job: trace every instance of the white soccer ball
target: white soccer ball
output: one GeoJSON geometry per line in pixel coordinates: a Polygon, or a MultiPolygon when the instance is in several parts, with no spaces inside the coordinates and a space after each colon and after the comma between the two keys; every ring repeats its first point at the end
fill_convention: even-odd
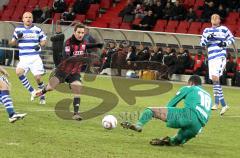
{"type": "Polygon", "coordinates": [[[117,127],[117,121],[116,117],[115,117],[112,115],[108,115],[104,116],[104,118],[102,120],[102,125],[105,129],[109,129],[109,130],[117,127]]]}
{"type": "Polygon", "coordinates": [[[135,71],[131,70],[128,70],[126,73],[126,77],[129,78],[136,78],[136,74],[135,71]]]}

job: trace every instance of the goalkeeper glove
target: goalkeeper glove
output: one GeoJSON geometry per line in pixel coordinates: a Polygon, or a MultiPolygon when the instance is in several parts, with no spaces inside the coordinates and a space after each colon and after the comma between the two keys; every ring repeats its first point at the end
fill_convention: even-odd
{"type": "Polygon", "coordinates": [[[226,47],[227,45],[227,43],[222,41],[217,45],[220,47],[226,47]]]}
{"type": "Polygon", "coordinates": [[[41,47],[39,46],[41,45],[37,45],[35,46],[34,47],[35,51],[39,51],[41,47]]]}

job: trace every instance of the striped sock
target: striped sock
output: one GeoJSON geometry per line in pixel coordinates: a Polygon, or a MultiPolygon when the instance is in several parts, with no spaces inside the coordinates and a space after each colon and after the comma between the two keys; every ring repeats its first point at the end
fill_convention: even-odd
{"type": "Polygon", "coordinates": [[[222,87],[220,85],[220,90],[218,91],[219,95],[219,99],[221,103],[222,107],[225,107],[226,105],[223,94],[222,87]]]}
{"type": "MultiPolygon", "coordinates": [[[[42,82],[38,84],[38,88],[40,89],[44,89],[44,83],[42,82]]],[[[45,100],[45,95],[41,95],[40,98],[41,101],[42,99],[45,100]]]]}
{"type": "Polygon", "coordinates": [[[31,86],[27,78],[25,77],[27,76],[22,75],[20,76],[19,77],[19,78],[25,88],[31,93],[34,91],[33,87],[31,86]]]}
{"type": "Polygon", "coordinates": [[[219,91],[221,87],[219,84],[214,84],[213,86],[213,90],[215,101],[215,105],[219,105],[219,91]]]}
{"type": "Polygon", "coordinates": [[[11,98],[9,94],[9,91],[7,90],[2,90],[1,93],[1,97],[2,95],[1,99],[4,105],[9,116],[10,117],[12,117],[14,114],[15,113],[13,107],[13,103],[11,98]]]}

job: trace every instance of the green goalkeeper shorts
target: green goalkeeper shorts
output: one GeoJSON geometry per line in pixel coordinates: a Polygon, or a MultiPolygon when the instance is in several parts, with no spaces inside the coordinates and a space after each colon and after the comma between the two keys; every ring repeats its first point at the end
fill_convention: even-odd
{"type": "Polygon", "coordinates": [[[173,139],[173,143],[176,144],[183,144],[189,140],[197,135],[201,130],[202,129],[202,125],[199,120],[196,113],[192,109],[188,108],[178,108],[172,107],[174,108],[168,108],[167,121],[166,119],[167,127],[173,128],[177,128],[181,130],[178,131],[178,133],[173,139]]]}

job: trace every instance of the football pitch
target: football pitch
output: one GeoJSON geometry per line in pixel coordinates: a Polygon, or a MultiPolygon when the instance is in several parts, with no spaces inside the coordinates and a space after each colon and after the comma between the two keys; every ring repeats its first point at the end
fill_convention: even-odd
{"type": "MultiPolygon", "coordinates": [[[[166,136],[173,136],[177,130],[166,128],[165,123],[155,120],[146,125],[142,133],[135,133],[131,131],[123,129],[119,126],[112,130],[106,130],[102,128],[101,121],[104,115],[111,114],[117,117],[119,123],[125,119],[135,121],[143,109],[148,106],[164,106],[183,84],[173,84],[173,88],[169,91],[163,94],[136,98],[136,104],[132,105],[128,105],[119,95],[114,87],[110,77],[104,77],[98,76],[94,82],[83,81],[85,86],[109,91],[119,99],[116,107],[106,113],[90,119],[80,122],[72,120],[63,119],[58,116],[55,109],[56,103],[65,98],[72,99],[71,95],[55,91],[47,94],[47,105],[38,105],[38,99],[32,102],[30,100],[30,96],[25,88],[24,90],[13,69],[7,69],[10,74],[11,92],[16,111],[28,113],[25,119],[12,124],[8,123],[7,115],[3,106],[0,106],[0,158],[67,158],[80,157],[93,158],[91,157],[106,158],[118,157],[123,158],[152,158],[156,157],[179,158],[198,158],[202,157],[207,158],[218,158],[222,157],[227,158],[239,157],[240,153],[239,147],[240,145],[240,88],[223,88],[225,97],[230,109],[223,117],[218,116],[220,111],[213,111],[208,124],[198,136],[190,141],[182,147],[154,147],[148,144],[150,139],[166,136]]],[[[80,111],[87,111],[99,105],[103,100],[87,95],[82,95],[81,100],[80,111]]],[[[132,87],[135,90],[141,90],[154,88],[154,86],[145,84],[132,87]]],[[[212,94],[212,90],[211,86],[204,86],[206,90],[212,94]]],[[[30,74],[29,79],[35,88],[37,87],[30,74]]],[[[45,83],[47,82],[49,73],[44,76],[45,83]]],[[[111,103],[111,97],[107,103],[111,103]]]]}

